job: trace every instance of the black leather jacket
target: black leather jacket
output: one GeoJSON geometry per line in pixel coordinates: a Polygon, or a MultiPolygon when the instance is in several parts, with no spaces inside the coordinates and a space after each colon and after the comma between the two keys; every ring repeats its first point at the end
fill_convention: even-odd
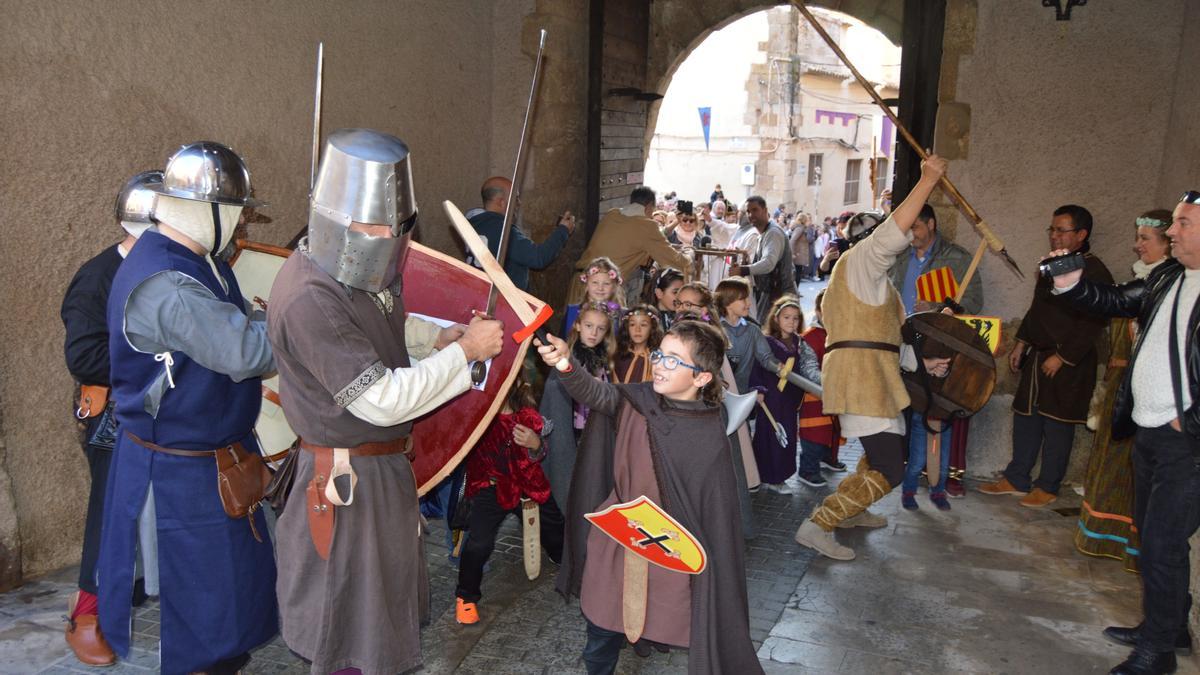
{"type": "MultiPolygon", "coordinates": [[[[1184,272],[1184,267],[1173,258],[1159,265],[1145,280],[1136,280],[1120,285],[1098,284],[1084,280],[1061,296],[1082,309],[1106,316],[1136,318],[1140,329],[1138,339],[1133,348],[1130,363],[1118,391],[1113,411],[1112,432],[1114,439],[1131,437],[1137,429],[1132,419],[1133,404],[1131,382],[1132,375],[1145,333],[1168,292],[1184,272]]],[[[1186,364],[1187,380],[1192,402],[1184,414],[1183,429],[1192,440],[1200,440],[1200,343],[1197,339],[1197,330],[1200,323],[1200,302],[1192,309],[1187,325],[1186,364]]],[[[1164,384],[1170,383],[1169,373],[1163,373],[1164,384]]]]}

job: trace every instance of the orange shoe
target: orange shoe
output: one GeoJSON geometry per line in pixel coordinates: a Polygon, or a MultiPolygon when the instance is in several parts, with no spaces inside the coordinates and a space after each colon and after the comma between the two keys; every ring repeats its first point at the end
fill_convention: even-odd
{"type": "Polygon", "coordinates": [[[1035,487],[1028,495],[1020,500],[1020,505],[1030,508],[1042,508],[1056,501],[1057,496],[1035,487]]]}
{"type": "Polygon", "coordinates": [[[479,618],[476,603],[466,602],[461,598],[456,598],[456,619],[459,624],[466,625],[472,625],[479,622],[479,618]]]}
{"type": "Polygon", "coordinates": [[[1010,483],[1006,477],[1002,477],[994,482],[985,484],[978,487],[979,492],[990,495],[1026,495],[1027,492],[1018,489],[1010,483]]]}

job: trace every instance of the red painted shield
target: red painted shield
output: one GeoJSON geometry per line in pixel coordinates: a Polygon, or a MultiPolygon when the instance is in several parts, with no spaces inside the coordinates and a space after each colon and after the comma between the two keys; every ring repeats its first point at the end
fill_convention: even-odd
{"type": "Polygon", "coordinates": [[[600,512],[585,514],[586,519],[625,548],[650,562],[666,569],[689,574],[698,574],[706,568],[707,558],[704,548],[691,533],[649,498],[643,496],[631,501],[612,505],[600,512]]]}
{"type": "MultiPolygon", "coordinates": [[[[471,389],[432,412],[414,421],[412,434],[415,454],[413,465],[419,495],[425,494],[453,471],[482,435],[498,411],[523,362],[531,338],[526,336],[519,342],[505,338],[502,352],[493,358],[483,390],[471,389]]],[[[409,245],[403,269],[403,299],[406,311],[465,324],[472,319],[472,310],[485,311],[491,283],[482,271],[454,258],[414,242],[409,245]]],[[[265,254],[260,256],[239,255],[232,265],[248,300],[260,295],[265,301],[276,274],[291,250],[239,240],[238,249],[265,254]]],[[[264,389],[264,411],[256,427],[260,436],[284,439],[273,445],[264,441],[264,452],[277,450],[276,445],[286,448],[295,438],[283,416],[274,393],[264,389]]],[[[525,326],[501,295],[494,313],[510,334],[525,326]]],[[[539,313],[546,305],[532,296],[526,295],[532,312],[539,313]]]]}
{"type": "MultiPolygon", "coordinates": [[[[501,353],[493,358],[483,391],[471,389],[432,412],[416,420],[412,432],[415,456],[413,464],[419,496],[426,493],[452,472],[483,434],[499,409],[522,364],[530,341],[528,337],[521,342],[505,339],[501,353]]],[[[482,271],[454,258],[413,242],[409,247],[402,272],[405,311],[467,324],[472,319],[472,310],[485,311],[491,282],[482,271]]],[[[510,334],[524,326],[502,295],[496,305],[495,317],[504,323],[506,332],[510,334]]],[[[540,312],[545,304],[528,294],[527,299],[533,312],[540,312]]]]}

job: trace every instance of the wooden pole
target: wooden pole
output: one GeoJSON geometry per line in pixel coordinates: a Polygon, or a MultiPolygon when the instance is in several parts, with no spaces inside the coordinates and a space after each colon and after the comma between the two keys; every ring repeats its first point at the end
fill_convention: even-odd
{"type": "MultiPolygon", "coordinates": [[[[914,137],[880,96],[872,85],[855,67],[846,55],[812,13],[802,0],[789,0],[802,13],[816,31],[895,126],[900,135],[923,160],[927,159],[929,154],[914,137]]],[[[1006,250],[1004,243],[1000,240],[947,176],[944,173],[940,180],[941,187],[973,222],[977,231],[992,250],[1001,255],[1016,273],[1023,279],[1024,275],[1006,250]]]]}

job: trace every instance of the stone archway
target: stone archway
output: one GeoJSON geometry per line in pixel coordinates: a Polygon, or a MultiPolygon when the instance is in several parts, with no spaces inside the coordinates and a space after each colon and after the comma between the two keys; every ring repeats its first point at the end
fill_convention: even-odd
{"type": "MultiPolygon", "coordinates": [[[[651,5],[646,77],[646,85],[649,91],[664,95],[672,76],[691,52],[713,32],[747,15],[766,9],[790,6],[786,3],[757,0],[707,0],[703,2],[692,0],[658,0],[651,5]]],[[[901,44],[905,0],[817,0],[808,4],[835,10],[854,17],[877,29],[895,44],[901,44]]],[[[660,106],[656,101],[648,110],[643,158],[648,152],[660,106]]]]}

